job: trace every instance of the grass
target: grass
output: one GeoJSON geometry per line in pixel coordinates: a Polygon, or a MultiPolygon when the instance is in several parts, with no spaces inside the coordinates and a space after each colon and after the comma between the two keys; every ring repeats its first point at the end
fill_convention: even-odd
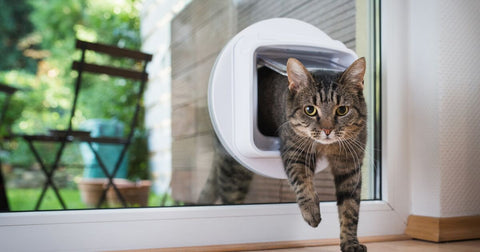
{"type": "MultiPolygon", "coordinates": [[[[34,210],[41,193],[41,189],[37,188],[31,189],[9,188],[7,191],[10,209],[12,211],[30,211],[34,210]]],[[[88,209],[89,207],[83,203],[80,197],[80,192],[76,189],[59,189],[59,192],[66,205],[67,209],[88,209]]],[[[53,189],[48,189],[45,195],[39,210],[61,210],[63,209],[54,192],[53,189]]],[[[170,206],[179,205],[167,194],[161,195],[157,195],[153,193],[150,193],[149,198],[149,206],[155,207],[156,206],[170,206]]]]}
{"type": "MultiPolygon", "coordinates": [[[[8,197],[10,209],[12,211],[25,211],[34,210],[41,193],[41,189],[24,189],[12,188],[7,190],[8,197]]],[[[68,209],[83,209],[88,207],[81,202],[79,191],[72,189],[60,189],[59,191],[68,209]]],[[[40,210],[54,210],[63,209],[55,194],[53,190],[48,189],[40,207],[40,210]]]]}

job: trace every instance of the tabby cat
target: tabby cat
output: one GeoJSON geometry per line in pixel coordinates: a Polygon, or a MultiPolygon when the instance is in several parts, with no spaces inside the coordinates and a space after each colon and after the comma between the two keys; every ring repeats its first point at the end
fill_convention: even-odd
{"type": "MultiPolygon", "coordinates": [[[[361,181],[361,169],[366,142],[367,109],[363,94],[363,80],[366,66],[365,59],[361,58],[352,63],[344,72],[322,71],[309,72],[300,61],[291,57],[287,63],[287,73],[286,77],[266,67],[258,69],[258,127],[261,133],[268,136],[279,136],[281,141],[280,151],[287,177],[296,195],[296,199],[304,219],[310,226],[317,227],[321,220],[318,196],[314,188],[313,181],[316,167],[319,160],[328,162],[334,177],[341,232],[340,237],[342,251],[367,251],[366,247],[357,241],[357,228],[359,213],[361,181]]],[[[237,163],[223,151],[217,151],[214,165],[206,185],[201,194],[200,203],[208,203],[220,196],[224,203],[240,203],[244,200],[252,174],[237,163]]]]}
{"type": "Polygon", "coordinates": [[[250,183],[253,177],[253,173],[241,165],[232,157],[228,154],[219,141],[217,137],[214,137],[214,156],[213,165],[206,182],[200,194],[197,204],[204,205],[216,203],[219,198],[222,204],[239,204],[243,203],[248,192],[250,183]]]}

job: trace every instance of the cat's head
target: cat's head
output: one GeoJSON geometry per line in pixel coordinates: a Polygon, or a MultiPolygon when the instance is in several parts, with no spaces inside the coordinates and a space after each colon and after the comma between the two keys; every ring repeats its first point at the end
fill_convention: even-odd
{"type": "Polygon", "coordinates": [[[299,135],[309,137],[322,144],[330,144],[344,140],[356,138],[361,131],[366,127],[366,106],[363,94],[363,82],[366,65],[365,59],[362,57],[353,62],[345,71],[340,73],[323,71],[310,73],[301,62],[294,58],[290,58],[287,63],[287,72],[289,84],[289,91],[287,103],[287,117],[294,131],[299,135]]]}

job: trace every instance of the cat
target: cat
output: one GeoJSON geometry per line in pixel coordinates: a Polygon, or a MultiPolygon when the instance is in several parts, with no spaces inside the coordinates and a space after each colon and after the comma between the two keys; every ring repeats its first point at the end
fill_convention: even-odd
{"type": "MultiPolygon", "coordinates": [[[[357,229],[359,215],[361,180],[361,168],[366,142],[367,109],[363,93],[363,81],[366,65],[365,58],[359,58],[344,71],[340,72],[322,70],[309,72],[299,60],[290,57],[287,62],[287,76],[282,75],[266,67],[258,68],[258,127],[260,132],[267,136],[279,136],[281,143],[280,152],[286,174],[296,196],[296,200],[305,221],[312,227],[317,227],[321,220],[319,201],[313,182],[317,160],[327,160],[334,177],[338,210],[340,222],[340,246],[342,251],[367,251],[366,246],[358,242],[357,229]]],[[[226,153],[217,140],[215,150],[214,166],[200,195],[198,203],[203,204],[214,203],[219,197],[224,203],[238,204],[244,201],[253,174],[240,165],[226,153]]]]}
{"type": "Polygon", "coordinates": [[[202,205],[214,204],[220,199],[222,204],[242,204],[244,201],[249,189],[250,183],[253,177],[253,172],[247,169],[240,164],[231,156],[227,152],[219,141],[215,135],[214,140],[214,155],[213,166],[209,173],[207,180],[203,188],[197,201],[197,204],[202,205]]]}
{"type": "Polygon", "coordinates": [[[279,135],[281,142],[281,156],[288,179],[296,195],[296,200],[305,221],[312,227],[317,227],[321,220],[319,200],[314,188],[313,179],[318,159],[327,160],[334,177],[341,233],[341,251],[366,251],[366,247],[358,242],[357,231],[359,213],[361,182],[361,169],[366,143],[367,108],[363,94],[363,80],[366,67],[365,58],[360,58],[353,62],[344,72],[322,71],[309,72],[299,60],[290,57],[287,62],[287,76],[270,73],[274,71],[267,68],[260,68],[258,84],[259,97],[258,118],[262,119],[258,129],[264,134],[271,136],[279,135]],[[270,85],[273,83],[285,83],[282,85],[270,85]]]}

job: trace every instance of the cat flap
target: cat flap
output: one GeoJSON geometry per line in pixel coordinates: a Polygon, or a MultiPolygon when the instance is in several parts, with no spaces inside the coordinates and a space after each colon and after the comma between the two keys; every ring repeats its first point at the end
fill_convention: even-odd
{"type": "Polygon", "coordinates": [[[257,68],[264,66],[269,68],[285,76],[287,75],[286,70],[286,65],[288,58],[293,57],[300,59],[303,65],[311,72],[320,70],[335,71],[343,71],[349,66],[340,63],[340,59],[349,55],[345,53],[344,56],[341,52],[334,50],[330,50],[326,48],[322,48],[297,45],[299,46],[293,46],[276,46],[264,47],[257,49],[256,55],[257,59],[257,68]]]}
{"type": "Polygon", "coordinates": [[[208,97],[208,109],[213,128],[219,140],[231,156],[244,166],[254,172],[265,176],[277,178],[286,178],[279,150],[279,137],[263,135],[258,129],[257,118],[258,95],[257,88],[257,72],[260,66],[265,66],[285,76],[287,59],[291,57],[296,58],[304,64],[309,71],[323,70],[343,71],[357,58],[356,54],[341,42],[332,39],[322,31],[310,24],[298,20],[286,18],[275,18],[258,22],[246,28],[233,37],[225,46],[218,56],[212,69],[209,82],[208,97]]]}

